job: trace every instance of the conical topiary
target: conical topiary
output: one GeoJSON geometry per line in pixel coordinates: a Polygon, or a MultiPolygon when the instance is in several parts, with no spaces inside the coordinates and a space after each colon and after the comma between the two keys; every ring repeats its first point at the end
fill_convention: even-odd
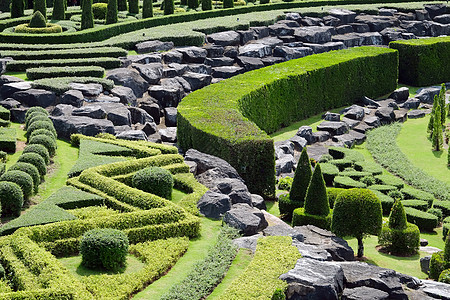
{"type": "Polygon", "coordinates": [[[34,12],[40,11],[44,18],[45,22],[46,22],[47,19],[46,14],[47,9],[46,4],[46,0],[34,0],[34,12]]]}
{"type": "Polygon", "coordinates": [[[432,110],[430,115],[430,119],[427,128],[427,130],[430,134],[430,138],[433,131],[434,125],[434,120],[436,107],[439,101],[437,95],[434,96],[434,97],[432,110]]]}
{"type": "Polygon", "coordinates": [[[450,235],[447,235],[446,240],[445,238],[444,255],[444,260],[449,263],[450,263],[450,235]]]}
{"type": "Polygon", "coordinates": [[[304,209],[305,213],[312,215],[327,216],[330,212],[330,208],[325,184],[319,163],[316,166],[309,185],[305,199],[304,209]]]}
{"type": "Polygon", "coordinates": [[[46,21],[44,17],[41,13],[40,11],[36,11],[33,15],[30,21],[29,26],[31,28],[44,28],[48,25],[46,25],[46,21]]]}
{"type": "Polygon", "coordinates": [[[127,0],[118,0],[118,11],[126,11],[128,9],[127,0]]]}
{"type": "Polygon", "coordinates": [[[92,0],[82,0],[83,3],[82,8],[81,27],[82,31],[84,29],[93,28],[94,26],[94,21],[92,9],[92,0]]]}
{"type": "Polygon", "coordinates": [[[306,193],[311,180],[312,173],[310,161],[307,153],[306,148],[303,148],[298,162],[293,181],[291,189],[289,195],[291,201],[299,202],[303,202],[305,199],[306,193]]]}
{"type": "Polygon", "coordinates": [[[443,141],[442,123],[441,120],[441,108],[439,104],[440,103],[438,103],[435,110],[434,119],[434,123],[432,135],[431,140],[432,138],[432,146],[434,150],[439,151],[442,149],[443,141]]]}
{"type": "Polygon", "coordinates": [[[139,12],[139,1],[137,0],[129,0],[129,13],[134,14],[138,14],[139,12]]]}
{"type": "Polygon", "coordinates": [[[22,17],[24,16],[25,2],[24,0],[12,0],[10,9],[11,13],[11,18],[17,18],[22,17]]]}
{"type": "Polygon", "coordinates": [[[395,201],[390,213],[389,218],[389,227],[393,229],[397,229],[401,230],[407,228],[407,220],[405,212],[403,205],[401,201],[397,200],[398,201],[395,201]]]}
{"type": "Polygon", "coordinates": [[[118,19],[118,15],[117,0],[108,0],[105,25],[106,24],[112,24],[117,23],[118,19]]]}
{"type": "Polygon", "coordinates": [[[144,0],[143,3],[143,8],[142,17],[144,18],[148,18],[153,17],[153,1],[151,0],[144,0]]]}
{"type": "Polygon", "coordinates": [[[445,100],[445,96],[446,90],[444,82],[441,86],[441,89],[439,95],[439,102],[441,114],[441,125],[445,125],[446,121],[447,112],[445,100]]]}
{"type": "Polygon", "coordinates": [[[64,20],[65,18],[65,10],[64,1],[66,0],[55,0],[53,10],[52,16],[52,20],[64,20]]]}

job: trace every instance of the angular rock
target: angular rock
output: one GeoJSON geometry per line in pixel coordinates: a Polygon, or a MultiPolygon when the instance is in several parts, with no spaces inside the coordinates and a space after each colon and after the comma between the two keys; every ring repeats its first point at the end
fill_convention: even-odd
{"type": "Polygon", "coordinates": [[[167,107],[164,109],[165,121],[165,125],[168,127],[176,127],[177,125],[177,108],[171,107],[167,107]]]}
{"type": "Polygon", "coordinates": [[[312,128],[309,126],[301,126],[297,132],[296,135],[303,138],[310,144],[314,142],[314,139],[312,133],[312,128]]]}
{"type": "Polygon", "coordinates": [[[273,56],[278,57],[283,57],[285,61],[286,60],[290,60],[300,58],[308,55],[312,55],[313,53],[312,49],[307,47],[300,47],[294,48],[283,46],[278,46],[274,48],[273,52],[273,56]]]}
{"type": "Polygon", "coordinates": [[[325,121],[323,122],[317,126],[317,130],[323,131],[327,131],[332,135],[341,135],[348,132],[349,131],[349,127],[346,123],[342,122],[337,122],[325,121]]]}
{"type": "Polygon", "coordinates": [[[324,142],[330,139],[331,137],[331,136],[330,132],[326,131],[319,130],[315,132],[313,132],[313,138],[314,142],[324,142]]]}
{"type": "Polygon", "coordinates": [[[159,124],[160,122],[160,108],[158,104],[156,103],[141,103],[139,107],[140,108],[144,110],[152,117],[156,124],[159,124]]]}
{"type": "Polygon", "coordinates": [[[199,47],[193,46],[189,46],[191,47],[178,48],[177,51],[181,53],[183,58],[183,62],[188,63],[204,63],[205,59],[207,55],[207,50],[204,49],[199,47]]]}
{"type": "Polygon", "coordinates": [[[14,76],[6,75],[1,75],[0,78],[0,86],[9,83],[20,82],[24,82],[24,80],[20,78],[14,76]]]}
{"type": "Polygon", "coordinates": [[[207,57],[210,58],[218,58],[223,57],[224,53],[224,47],[221,46],[208,44],[203,48],[207,50],[207,57]]]}
{"type": "Polygon", "coordinates": [[[250,30],[240,30],[236,32],[240,35],[240,44],[243,45],[254,39],[254,34],[253,30],[249,29],[250,30]]]}
{"type": "Polygon", "coordinates": [[[273,36],[286,36],[293,35],[294,31],[295,30],[291,27],[284,24],[277,23],[269,26],[268,25],[269,30],[269,34],[273,36]]]}
{"type": "Polygon", "coordinates": [[[142,140],[147,141],[147,135],[141,130],[125,130],[127,131],[123,131],[116,135],[116,137],[119,139],[132,140],[142,140]]]}
{"type": "Polygon", "coordinates": [[[133,55],[127,56],[127,59],[129,59],[129,63],[128,65],[124,65],[122,66],[123,68],[127,67],[133,63],[141,64],[156,63],[161,63],[162,61],[162,55],[159,53],[154,53],[152,54],[147,54],[133,55]]]}
{"type": "Polygon", "coordinates": [[[98,102],[111,103],[115,103],[119,104],[120,103],[120,99],[119,97],[115,97],[110,95],[99,95],[99,96],[92,100],[92,102],[98,102]]]}
{"type": "Polygon", "coordinates": [[[389,294],[383,291],[376,289],[368,287],[359,287],[355,288],[345,289],[342,295],[341,300],[386,300],[390,299],[389,294]]]}
{"type": "Polygon", "coordinates": [[[237,58],[237,62],[239,66],[243,67],[245,71],[249,71],[257,69],[264,67],[264,64],[260,58],[248,57],[244,56],[240,56],[238,57],[237,58]]]}
{"type": "Polygon", "coordinates": [[[240,180],[236,178],[224,178],[216,183],[216,187],[213,188],[212,191],[228,195],[230,198],[232,204],[243,203],[247,204],[252,207],[252,198],[250,193],[246,185],[240,180]]]}
{"type": "Polygon", "coordinates": [[[51,113],[52,116],[69,116],[71,115],[74,108],[72,105],[64,104],[57,104],[51,113]]]}
{"type": "Polygon", "coordinates": [[[369,98],[365,96],[364,96],[362,100],[363,104],[368,106],[372,106],[377,108],[380,107],[380,104],[376,101],[369,98]]]}
{"type": "Polygon", "coordinates": [[[331,26],[335,27],[340,25],[341,24],[341,20],[339,18],[332,16],[325,16],[324,18],[323,16],[324,25],[327,26],[331,26]]]}
{"type": "Polygon", "coordinates": [[[353,31],[357,33],[363,33],[370,32],[370,28],[367,24],[363,23],[351,23],[350,26],[352,26],[353,31]]]}
{"type": "Polygon", "coordinates": [[[406,87],[402,87],[394,91],[389,97],[389,98],[393,99],[397,102],[402,102],[406,101],[409,97],[409,88],[406,87]]]}
{"type": "Polygon", "coordinates": [[[134,107],[127,107],[128,111],[129,110],[131,117],[131,124],[135,124],[140,123],[140,124],[153,123],[154,121],[152,117],[144,110],[140,108],[134,107]]]}
{"type": "Polygon", "coordinates": [[[427,88],[423,88],[417,91],[417,94],[414,96],[422,103],[433,104],[434,96],[438,95],[440,91],[440,87],[429,87],[427,88]]]}
{"type": "Polygon", "coordinates": [[[81,91],[84,96],[92,97],[99,96],[103,91],[103,87],[101,84],[93,83],[89,83],[85,84],[73,82],[69,84],[70,89],[81,91]]]}
{"type": "Polygon", "coordinates": [[[22,107],[19,107],[15,108],[11,108],[10,111],[11,117],[10,119],[12,122],[23,123],[25,122],[25,115],[28,109],[29,108],[22,107]]]}
{"type": "Polygon", "coordinates": [[[106,116],[106,112],[101,106],[95,105],[87,105],[89,106],[84,106],[80,108],[75,109],[72,111],[72,115],[77,116],[83,116],[96,119],[104,119],[106,116]]]}
{"type": "Polygon", "coordinates": [[[176,107],[181,100],[183,95],[184,95],[184,91],[180,89],[179,85],[175,87],[158,85],[154,85],[149,88],[149,95],[154,98],[157,99],[161,107],[176,107]]]}
{"type": "Polygon", "coordinates": [[[323,25],[322,20],[323,19],[319,18],[304,16],[300,21],[301,25],[306,26],[321,26],[323,25]]]}
{"type": "Polygon", "coordinates": [[[251,236],[246,236],[234,239],[233,242],[233,244],[237,246],[239,249],[242,248],[248,249],[252,251],[253,253],[256,251],[257,241],[258,239],[263,237],[264,236],[260,234],[256,234],[251,236]]]}
{"type": "Polygon", "coordinates": [[[412,119],[421,118],[425,117],[425,112],[422,110],[413,110],[409,111],[407,115],[408,117],[408,118],[412,119]]]}
{"type": "Polygon", "coordinates": [[[171,50],[174,46],[174,42],[163,42],[156,40],[152,40],[154,41],[148,41],[136,44],[135,46],[136,52],[140,54],[144,53],[155,52],[163,51],[167,51],[171,50]]]}
{"type": "Polygon", "coordinates": [[[302,151],[302,150],[308,143],[308,141],[304,138],[297,135],[296,135],[288,140],[294,145],[294,149],[297,151],[302,151]]]}
{"type": "Polygon", "coordinates": [[[224,66],[222,67],[218,67],[212,68],[212,77],[217,78],[230,78],[239,74],[243,72],[244,69],[242,67],[230,66],[224,66]]]}
{"type": "Polygon", "coordinates": [[[122,68],[114,69],[107,72],[107,79],[113,80],[116,85],[120,85],[131,88],[135,95],[140,99],[147,90],[149,86],[148,82],[143,78],[141,77],[137,71],[130,69],[122,68]]]}
{"type": "Polygon", "coordinates": [[[329,12],[330,15],[340,19],[343,24],[352,23],[354,22],[357,14],[356,13],[349,10],[343,9],[333,9],[329,10],[329,12]]]}
{"type": "Polygon", "coordinates": [[[180,65],[183,61],[183,54],[180,52],[176,50],[172,50],[163,54],[163,59],[166,64],[175,63],[179,63],[180,65]]]}
{"type": "Polygon", "coordinates": [[[195,73],[206,74],[210,75],[212,71],[211,67],[209,65],[203,64],[188,64],[188,68],[187,71],[193,72],[195,73]]]}
{"type": "Polygon", "coordinates": [[[352,106],[345,110],[344,117],[352,119],[361,121],[364,118],[365,114],[364,108],[360,106],[356,105],[352,105],[352,106]]]}
{"type": "Polygon", "coordinates": [[[264,199],[262,196],[255,194],[251,194],[251,196],[252,206],[258,208],[256,209],[265,210],[267,209],[266,206],[264,199]]]}
{"type": "Polygon", "coordinates": [[[345,134],[341,135],[333,136],[332,139],[335,142],[342,143],[345,147],[350,148],[352,148],[355,144],[355,138],[349,134],[345,134]]]}
{"type": "Polygon", "coordinates": [[[233,31],[223,31],[225,32],[214,33],[207,36],[207,41],[210,43],[222,46],[240,45],[241,36],[237,32],[233,31]]]}
{"type": "Polygon", "coordinates": [[[0,101],[0,105],[5,108],[7,109],[16,108],[20,106],[21,104],[20,102],[11,98],[6,98],[8,99],[2,100],[0,101]]]}
{"type": "Polygon", "coordinates": [[[301,234],[288,225],[284,225],[274,225],[270,226],[263,230],[264,237],[265,236],[288,236],[292,237],[293,241],[296,242],[303,242],[304,238],[301,234]]]}
{"type": "Polygon", "coordinates": [[[318,248],[317,246],[306,244],[300,241],[297,241],[293,240],[293,246],[296,246],[298,250],[302,256],[302,258],[307,258],[316,260],[321,261],[331,261],[332,259],[331,255],[325,250],[318,248]]]}
{"type": "Polygon", "coordinates": [[[294,164],[294,156],[292,155],[288,154],[282,156],[278,159],[275,162],[276,175],[278,176],[283,173],[288,173],[292,172],[294,164]]]}
{"type": "Polygon", "coordinates": [[[322,117],[324,120],[329,121],[340,121],[340,114],[336,113],[326,112],[322,117]]]}
{"type": "Polygon", "coordinates": [[[233,58],[233,59],[237,57],[239,54],[238,47],[234,46],[226,46],[224,50],[224,54],[222,54],[226,57],[233,58]]]}
{"type": "Polygon", "coordinates": [[[379,32],[386,28],[390,27],[394,27],[399,25],[399,20],[395,17],[386,16],[364,15],[358,15],[355,19],[356,22],[364,23],[368,25],[369,25],[371,31],[374,32],[379,32]]]}
{"type": "Polygon", "coordinates": [[[251,29],[254,33],[254,38],[257,39],[261,39],[269,36],[269,29],[265,26],[261,26],[259,27],[250,27],[250,31],[251,29]]]}
{"type": "Polygon", "coordinates": [[[11,97],[20,102],[24,105],[29,107],[38,106],[45,108],[56,104],[56,94],[53,92],[41,89],[27,89],[29,90],[19,91],[15,92],[11,97]]]}
{"type": "Polygon", "coordinates": [[[325,26],[312,26],[308,27],[302,27],[295,30],[294,36],[295,36],[297,40],[308,43],[315,43],[319,44],[322,43],[331,42],[332,30],[334,30],[334,28],[333,27],[325,26]]]}
{"type": "Polygon", "coordinates": [[[249,44],[239,47],[239,56],[255,57],[260,58],[271,55],[272,53],[272,48],[269,46],[264,44],[258,43],[251,43],[253,44],[249,44]]]}
{"type": "Polygon", "coordinates": [[[253,235],[262,230],[268,226],[268,224],[262,212],[258,209],[249,207],[245,209],[245,205],[241,205],[237,208],[233,208],[227,212],[226,212],[223,218],[223,222],[232,227],[236,228],[241,233],[245,236],[249,236],[253,235]]]}
{"type": "Polygon", "coordinates": [[[446,10],[446,5],[441,3],[437,3],[439,4],[425,4],[424,6],[425,10],[429,13],[430,18],[433,19],[437,16],[445,14],[446,10]]]}
{"type": "Polygon", "coordinates": [[[229,66],[233,66],[234,62],[234,59],[227,57],[220,57],[216,58],[208,58],[205,60],[205,64],[212,67],[212,68],[217,67],[229,66]]]}
{"type": "Polygon", "coordinates": [[[395,119],[395,115],[394,110],[392,107],[381,107],[376,110],[375,114],[379,119],[381,124],[384,125],[392,123],[395,119]]]}
{"type": "Polygon", "coordinates": [[[100,133],[108,133],[113,134],[115,133],[113,124],[111,121],[104,119],[95,119],[83,116],[72,116],[68,117],[62,116],[55,117],[51,116],[51,120],[52,120],[59,137],[62,138],[69,139],[71,134],[78,133],[89,136],[94,136],[100,133]]]}
{"type": "Polygon", "coordinates": [[[420,263],[421,271],[424,273],[428,274],[430,266],[431,256],[432,255],[430,255],[420,258],[420,263]]]}
{"type": "Polygon", "coordinates": [[[380,118],[379,118],[376,116],[368,116],[370,117],[365,117],[364,121],[368,126],[373,127],[377,127],[381,126],[380,118]]]}
{"type": "Polygon", "coordinates": [[[197,204],[197,206],[201,214],[208,218],[219,219],[228,211],[231,209],[231,201],[228,195],[211,191],[212,190],[208,190],[200,199],[197,204]]]}
{"type": "Polygon", "coordinates": [[[170,63],[169,65],[168,63],[168,67],[163,68],[163,77],[175,77],[183,74],[188,70],[188,66],[186,64],[174,63],[170,63]]]}
{"type": "Polygon", "coordinates": [[[84,101],[84,97],[81,91],[75,90],[67,90],[60,98],[60,103],[62,104],[66,104],[71,105],[76,107],[80,107],[82,106],[84,101]]]}
{"type": "Polygon", "coordinates": [[[164,129],[160,129],[158,133],[160,134],[161,138],[162,141],[165,142],[175,143],[177,139],[177,128],[175,127],[171,127],[164,129]]]}
{"type": "Polygon", "coordinates": [[[190,84],[192,91],[202,88],[210,84],[211,82],[212,76],[208,75],[190,72],[187,72],[183,74],[182,78],[183,78],[190,84]]]}
{"type": "Polygon", "coordinates": [[[150,84],[158,84],[163,75],[163,65],[160,63],[151,63],[149,64],[132,64],[132,67],[137,70],[142,77],[143,78],[150,84]]]}
{"type": "Polygon", "coordinates": [[[284,141],[274,142],[275,151],[276,153],[279,149],[284,154],[289,154],[294,155],[294,146],[292,142],[288,140],[284,141]]]}
{"type": "Polygon", "coordinates": [[[20,81],[17,82],[5,83],[0,88],[0,96],[4,99],[11,97],[14,93],[21,91],[25,91],[32,88],[30,82],[20,81]]]}
{"type": "Polygon", "coordinates": [[[183,77],[177,76],[176,77],[170,78],[165,78],[161,80],[161,86],[164,86],[177,89],[179,89],[183,97],[185,93],[191,92],[191,86],[188,81],[186,81],[183,77]]]}

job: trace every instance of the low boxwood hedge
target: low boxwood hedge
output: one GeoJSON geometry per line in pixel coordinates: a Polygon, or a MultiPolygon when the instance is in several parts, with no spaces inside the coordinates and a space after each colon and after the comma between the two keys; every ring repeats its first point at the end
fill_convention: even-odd
{"type": "Polygon", "coordinates": [[[378,164],[366,161],[359,161],[354,163],[354,167],[357,171],[368,172],[374,175],[378,175],[382,174],[383,170],[383,168],[379,165],[378,164]]]}
{"type": "Polygon", "coordinates": [[[95,57],[97,58],[92,58],[56,59],[34,60],[15,60],[8,62],[7,67],[6,66],[8,72],[21,72],[25,71],[30,68],[49,67],[72,66],[99,66],[108,69],[118,68],[121,66],[121,62],[118,58],[110,57],[95,57]]]}
{"type": "Polygon", "coordinates": [[[14,128],[10,128],[0,127],[0,150],[3,151],[10,153],[14,153],[16,150],[16,131],[14,128]]]}
{"type": "Polygon", "coordinates": [[[67,49],[54,50],[38,51],[12,51],[4,50],[0,51],[0,56],[5,57],[11,57],[15,60],[40,60],[57,59],[61,59],[90,58],[114,57],[116,58],[125,56],[129,53],[127,51],[121,48],[117,47],[95,47],[97,48],[67,49]]]}
{"type": "Polygon", "coordinates": [[[26,153],[31,152],[39,154],[44,160],[46,164],[49,164],[50,158],[49,152],[45,146],[41,144],[35,143],[33,144],[28,144],[24,149],[22,153],[26,153]]]}
{"type": "Polygon", "coordinates": [[[16,25],[14,32],[16,33],[33,34],[51,34],[60,33],[62,32],[62,28],[60,25],[56,24],[47,24],[47,26],[42,28],[35,28],[31,27],[27,24],[22,24],[17,26],[16,25]]]}
{"type": "Polygon", "coordinates": [[[43,176],[47,173],[45,161],[39,154],[30,152],[29,153],[25,153],[20,156],[18,160],[18,162],[22,162],[29,163],[35,166],[38,170],[40,175],[43,176]]]}
{"type": "Polygon", "coordinates": [[[444,217],[446,217],[450,216],[450,201],[439,201],[437,200],[433,202],[433,208],[437,208],[441,210],[443,214],[444,217]]]}
{"type": "Polygon", "coordinates": [[[389,215],[392,207],[394,203],[394,199],[385,194],[384,194],[381,192],[376,190],[372,190],[373,193],[379,198],[382,205],[383,215],[389,215]]]}
{"type": "Polygon", "coordinates": [[[56,140],[52,137],[47,135],[42,134],[40,135],[36,135],[32,137],[28,140],[29,145],[37,144],[42,145],[48,150],[50,157],[54,157],[57,147],[56,140]]]}
{"type": "Polygon", "coordinates": [[[39,129],[45,129],[50,131],[56,134],[56,131],[52,122],[48,118],[45,120],[39,120],[35,122],[34,122],[28,126],[26,132],[26,136],[29,137],[32,132],[39,129]]]}
{"type": "Polygon", "coordinates": [[[332,212],[330,209],[330,214],[326,216],[313,215],[305,213],[303,207],[294,210],[292,216],[292,226],[294,226],[313,225],[326,230],[331,230],[332,212]]]}
{"type": "Polygon", "coordinates": [[[384,175],[379,175],[375,176],[376,182],[379,184],[384,185],[388,185],[398,187],[396,188],[400,189],[404,187],[404,183],[403,180],[398,177],[394,176],[390,174],[382,174],[384,175]]]}
{"type": "Polygon", "coordinates": [[[267,134],[295,121],[328,109],[345,105],[360,99],[364,95],[373,97],[387,93],[396,87],[398,57],[395,51],[387,49],[371,47],[361,47],[310,56],[242,74],[196,91],[185,97],[178,107],[178,142],[183,149],[193,148],[225,159],[236,169],[246,182],[251,192],[274,197],[275,187],[273,141],[267,134]],[[342,78],[347,78],[343,83],[342,78]]]}
{"type": "MultiPolygon", "coordinates": [[[[435,199],[435,197],[430,193],[417,189],[414,188],[410,186],[406,186],[400,190],[403,193],[405,201],[407,199],[416,199],[420,200],[427,201],[429,205],[429,207],[431,207],[435,199]]],[[[450,212],[449,210],[449,214],[450,216],[450,212]]]]}
{"type": "Polygon", "coordinates": [[[33,181],[34,194],[35,193],[37,193],[40,182],[41,181],[39,172],[37,168],[32,164],[23,162],[17,162],[8,169],[10,171],[15,170],[19,170],[24,172],[28,174],[32,177],[33,181]]]}
{"type": "Polygon", "coordinates": [[[0,176],[0,181],[4,181],[16,183],[18,185],[19,185],[22,191],[24,199],[28,199],[33,193],[34,189],[33,188],[33,179],[28,173],[18,170],[9,170],[0,176]]]}
{"type": "Polygon", "coordinates": [[[418,226],[421,231],[423,231],[432,232],[438,225],[438,219],[435,215],[422,211],[416,209],[411,207],[405,207],[405,214],[406,212],[408,222],[409,222],[418,226]]]}
{"type": "Polygon", "coordinates": [[[350,177],[344,176],[339,176],[341,175],[334,177],[334,187],[339,188],[345,188],[343,189],[350,188],[364,188],[367,186],[363,183],[355,180],[350,177]]]}
{"type": "Polygon", "coordinates": [[[372,190],[376,190],[381,192],[385,194],[389,194],[389,192],[398,190],[397,187],[390,185],[379,184],[375,184],[368,187],[368,188],[372,190]]]}
{"type": "Polygon", "coordinates": [[[10,120],[10,111],[2,106],[1,108],[0,106],[0,119],[8,121],[10,120]]]}
{"type": "Polygon", "coordinates": [[[70,89],[69,84],[73,82],[78,83],[98,83],[102,85],[104,89],[108,91],[114,88],[114,82],[108,79],[91,77],[60,77],[56,78],[47,78],[36,80],[31,83],[33,88],[50,90],[58,94],[62,94],[70,89]]]}
{"type": "Polygon", "coordinates": [[[105,72],[104,68],[97,66],[80,66],[78,67],[54,67],[30,68],[26,70],[26,74],[28,79],[33,80],[45,78],[66,77],[72,77],[76,76],[85,77],[94,77],[103,78],[105,72]]]}
{"type": "Polygon", "coordinates": [[[410,207],[423,211],[427,211],[428,207],[428,203],[427,201],[419,200],[403,200],[401,201],[404,207],[410,207]]]}

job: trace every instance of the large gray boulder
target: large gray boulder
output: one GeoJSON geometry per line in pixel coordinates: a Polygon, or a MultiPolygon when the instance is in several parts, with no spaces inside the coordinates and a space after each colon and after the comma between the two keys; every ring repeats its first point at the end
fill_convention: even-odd
{"type": "Polygon", "coordinates": [[[115,86],[110,92],[111,92],[111,94],[119,98],[121,103],[126,105],[135,106],[136,104],[136,100],[137,100],[136,96],[131,88],[123,86],[115,86]]]}
{"type": "Polygon", "coordinates": [[[258,239],[263,237],[263,235],[259,234],[254,234],[256,235],[246,236],[240,237],[233,240],[233,244],[237,246],[239,249],[242,248],[248,249],[252,251],[253,253],[256,251],[257,241],[258,239]]]}
{"type": "Polygon", "coordinates": [[[376,289],[368,287],[358,287],[356,288],[351,288],[345,289],[341,297],[341,300],[386,300],[390,299],[389,294],[383,291],[376,289]]]}
{"type": "Polygon", "coordinates": [[[158,84],[163,75],[163,65],[160,63],[151,63],[149,64],[132,64],[132,67],[137,70],[142,77],[143,78],[150,84],[158,84]]]}
{"type": "Polygon", "coordinates": [[[352,23],[354,22],[357,14],[354,12],[349,10],[343,9],[330,9],[329,12],[330,15],[339,19],[340,19],[341,23],[345,24],[352,23]]]}
{"type": "Polygon", "coordinates": [[[116,137],[119,139],[132,140],[142,140],[147,141],[147,136],[144,131],[140,130],[125,130],[116,135],[116,137]]]}
{"type": "Polygon", "coordinates": [[[230,198],[232,204],[243,203],[247,204],[252,207],[252,197],[246,185],[240,180],[236,178],[224,178],[216,183],[215,187],[211,189],[212,191],[228,195],[230,198]]]}
{"type": "Polygon", "coordinates": [[[392,123],[395,119],[395,115],[394,110],[392,107],[381,107],[376,110],[375,114],[379,119],[381,124],[384,125],[392,123]]]}
{"type": "Polygon", "coordinates": [[[149,87],[148,82],[136,71],[132,69],[124,68],[118,68],[107,72],[106,78],[114,81],[115,85],[120,85],[131,88],[136,96],[140,99],[149,87]]]}
{"type": "Polygon", "coordinates": [[[418,90],[417,94],[414,96],[422,103],[433,104],[434,96],[438,95],[440,91],[440,87],[429,87],[427,88],[423,88],[418,90]]]}
{"type": "Polygon", "coordinates": [[[261,58],[272,54],[272,48],[268,45],[267,45],[260,43],[253,43],[243,46],[239,47],[239,56],[244,56],[261,58]]]}
{"type": "Polygon", "coordinates": [[[130,125],[131,125],[131,115],[127,107],[119,103],[97,103],[94,105],[98,105],[102,107],[106,112],[106,118],[112,122],[115,126],[130,125]]]}
{"type": "Polygon", "coordinates": [[[150,96],[158,100],[159,105],[164,108],[165,107],[176,107],[181,100],[185,93],[182,88],[178,85],[169,86],[167,85],[155,85],[150,87],[149,92],[150,96]]]}
{"type": "Polygon", "coordinates": [[[297,40],[303,42],[308,43],[323,44],[321,43],[331,42],[331,38],[334,28],[327,26],[310,26],[308,27],[301,27],[296,29],[294,35],[297,40]]]}
{"type": "Polygon", "coordinates": [[[168,107],[164,109],[165,123],[166,126],[169,127],[176,127],[177,125],[177,108],[173,107],[168,107]]]}
{"type": "Polygon", "coordinates": [[[197,206],[201,214],[208,218],[219,219],[228,211],[231,209],[231,200],[229,196],[222,193],[212,192],[214,191],[209,190],[201,197],[197,204],[197,206]]]}
{"type": "Polygon", "coordinates": [[[59,137],[62,138],[69,139],[71,134],[78,133],[89,136],[94,136],[99,133],[108,133],[113,134],[115,133],[113,124],[111,121],[104,119],[95,119],[83,116],[68,116],[70,117],[61,116],[55,117],[51,116],[50,119],[52,120],[59,137]]]}
{"type": "Polygon", "coordinates": [[[154,119],[143,109],[135,107],[127,107],[128,111],[129,110],[131,117],[131,123],[134,124],[141,123],[139,124],[153,123],[154,121],[154,119]]]}
{"type": "Polygon", "coordinates": [[[56,94],[53,92],[41,89],[27,89],[29,90],[19,91],[15,92],[11,97],[20,102],[24,105],[29,107],[38,106],[46,108],[47,107],[55,105],[56,101],[56,94]]]}
{"type": "Polygon", "coordinates": [[[251,207],[245,204],[238,204],[240,205],[233,206],[232,209],[226,212],[223,218],[223,222],[229,226],[238,229],[240,233],[245,236],[249,236],[253,235],[266,228],[268,225],[263,213],[259,210],[251,207]]]}
{"type": "Polygon", "coordinates": [[[148,41],[136,44],[135,46],[136,50],[136,52],[140,54],[144,53],[155,52],[163,51],[167,51],[171,50],[174,46],[174,42],[163,42],[156,40],[152,40],[154,41],[148,41]]]}
{"type": "Polygon", "coordinates": [[[190,86],[192,91],[202,88],[210,84],[213,76],[209,75],[191,72],[187,72],[182,75],[182,78],[186,80],[189,84],[190,86]]]}
{"type": "Polygon", "coordinates": [[[71,116],[74,109],[75,108],[71,105],[67,104],[57,104],[51,113],[52,116],[71,116]]]}
{"type": "Polygon", "coordinates": [[[179,48],[176,50],[182,54],[182,61],[186,63],[204,63],[205,59],[207,55],[207,50],[199,47],[194,46],[190,46],[192,47],[179,48]]]}
{"type": "Polygon", "coordinates": [[[87,105],[89,106],[84,106],[73,110],[71,115],[78,116],[84,116],[96,119],[104,119],[106,116],[106,112],[101,106],[97,105],[87,105]]]}
{"type": "Polygon", "coordinates": [[[87,84],[73,82],[69,84],[70,89],[81,91],[84,96],[91,97],[95,97],[100,95],[103,91],[103,87],[101,84],[93,83],[85,83],[87,84]]]}
{"type": "Polygon", "coordinates": [[[409,97],[409,88],[407,87],[402,87],[400,88],[395,90],[389,97],[389,98],[393,99],[397,102],[402,102],[406,101],[409,97]]]}
{"type": "Polygon", "coordinates": [[[325,121],[323,122],[317,126],[317,130],[323,131],[327,131],[332,135],[341,135],[348,132],[349,130],[349,126],[344,122],[337,122],[325,121]]]}
{"type": "Polygon", "coordinates": [[[6,99],[10,97],[15,93],[19,91],[25,91],[32,88],[30,82],[20,81],[16,81],[18,82],[12,82],[3,84],[0,88],[0,96],[4,99],[6,99]]]}
{"type": "Polygon", "coordinates": [[[161,137],[161,140],[164,142],[175,143],[177,140],[177,131],[176,127],[169,127],[165,129],[160,129],[158,132],[161,137]]]}
{"type": "Polygon", "coordinates": [[[363,107],[356,105],[352,105],[352,106],[348,108],[343,111],[340,112],[344,114],[344,117],[352,119],[361,121],[364,117],[365,115],[365,111],[363,107]]]}
{"type": "Polygon", "coordinates": [[[235,46],[240,44],[241,37],[240,34],[234,31],[223,31],[225,32],[214,33],[207,36],[207,42],[222,46],[235,46]]]}
{"type": "Polygon", "coordinates": [[[81,91],[77,90],[69,90],[67,91],[61,95],[60,99],[60,103],[63,104],[71,105],[78,108],[82,106],[84,101],[84,97],[81,91]]]}

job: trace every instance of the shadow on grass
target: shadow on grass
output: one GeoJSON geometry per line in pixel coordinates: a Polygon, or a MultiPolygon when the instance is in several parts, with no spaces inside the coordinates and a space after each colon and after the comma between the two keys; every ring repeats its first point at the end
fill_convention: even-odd
{"type": "Polygon", "coordinates": [[[443,150],[437,151],[433,150],[432,152],[433,154],[436,158],[440,158],[442,156],[443,152],[443,150]]]}
{"type": "Polygon", "coordinates": [[[99,268],[91,269],[86,267],[81,264],[76,268],[75,272],[80,276],[102,275],[104,274],[111,275],[124,273],[127,267],[125,266],[122,267],[114,271],[110,270],[107,270],[103,268],[99,268]]]}

